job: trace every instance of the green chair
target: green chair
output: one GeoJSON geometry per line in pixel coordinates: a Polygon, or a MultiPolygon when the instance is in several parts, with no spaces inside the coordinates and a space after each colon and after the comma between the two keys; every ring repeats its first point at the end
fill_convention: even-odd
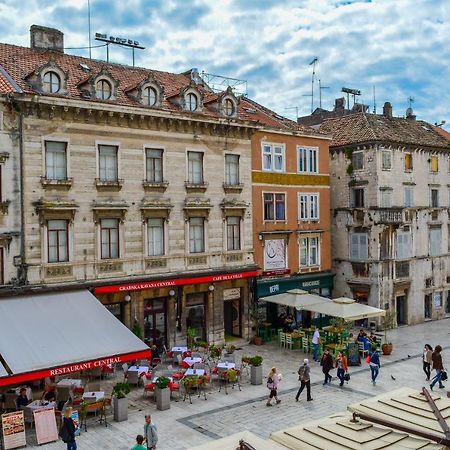
{"type": "Polygon", "coordinates": [[[265,327],[259,327],[258,330],[258,336],[260,336],[262,338],[263,342],[268,342],[269,339],[270,341],[269,336],[268,329],[265,327]]]}

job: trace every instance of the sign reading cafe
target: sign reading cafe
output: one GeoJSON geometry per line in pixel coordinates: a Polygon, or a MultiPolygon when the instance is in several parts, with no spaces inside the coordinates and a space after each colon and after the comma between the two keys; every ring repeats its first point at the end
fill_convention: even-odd
{"type": "Polygon", "coordinates": [[[264,251],[264,270],[266,271],[270,270],[285,269],[286,267],[286,243],[284,239],[274,239],[270,240],[265,240],[264,251]]]}

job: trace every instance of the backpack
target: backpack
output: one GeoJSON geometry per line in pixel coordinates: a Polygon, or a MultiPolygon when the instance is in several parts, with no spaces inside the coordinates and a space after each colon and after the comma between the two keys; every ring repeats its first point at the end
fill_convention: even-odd
{"type": "Polygon", "coordinates": [[[65,422],[60,429],[58,434],[64,443],[68,443],[70,439],[70,435],[66,425],[65,422]]]}
{"type": "Polygon", "coordinates": [[[298,371],[299,379],[301,381],[303,379],[305,372],[305,366],[303,365],[302,367],[301,365],[298,371]]]}
{"type": "Polygon", "coordinates": [[[275,389],[274,388],[274,384],[273,379],[269,377],[267,381],[267,388],[271,390],[275,389]]]}

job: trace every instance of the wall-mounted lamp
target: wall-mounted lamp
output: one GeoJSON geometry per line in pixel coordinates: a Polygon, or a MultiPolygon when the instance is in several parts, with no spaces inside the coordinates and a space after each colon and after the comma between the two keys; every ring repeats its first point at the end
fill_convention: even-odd
{"type": "Polygon", "coordinates": [[[263,236],[264,235],[260,234],[259,233],[258,238],[261,242],[263,240],[263,236]]]}
{"type": "Polygon", "coordinates": [[[171,289],[170,291],[169,289],[169,296],[174,297],[175,295],[175,290],[171,289]]]}
{"type": "Polygon", "coordinates": [[[128,303],[129,302],[131,301],[131,296],[127,294],[126,296],[125,294],[124,301],[128,303]]]}
{"type": "Polygon", "coordinates": [[[212,292],[216,289],[215,288],[214,285],[210,285],[208,288],[209,291],[212,292]]]}

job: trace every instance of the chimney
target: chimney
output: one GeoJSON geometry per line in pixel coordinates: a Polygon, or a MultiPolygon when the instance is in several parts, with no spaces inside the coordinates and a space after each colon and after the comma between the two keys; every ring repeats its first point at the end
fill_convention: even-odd
{"type": "Polygon", "coordinates": [[[345,109],[345,100],[342,96],[342,98],[339,98],[335,99],[335,105],[334,109],[335,111],[339,111],[343,112],[345,109]]]}
{"type": "Polygon", "coordinates": [[[416,119],[416,115],[414,115],[413,110],[410,106],[408,109],[407,107],[406,114],[406,118],[411,120],[415,120],[416,119]]]}
{"type": "Polygon", "coordinates": [[[366,113],[368,110],[369,106],[364,104],[356,103],[355,103],[352,108],[352,112],[362,112],[366,113]]]}
{"type": "Polygon", "coordinates": [[[33,49],[51,50],[60,52],[64,53],[64,34],[60,31],[56,29],[52,28],[45,27],[38,25],[32,25],[30,29],[30,47],[33,49]]]}
{"type": "Polygon", "coordinates": [[[383,108],[383,115],[388,118],[392,118],[392,104],[391,106],[390,102],[385,102],[383,108]]]}

